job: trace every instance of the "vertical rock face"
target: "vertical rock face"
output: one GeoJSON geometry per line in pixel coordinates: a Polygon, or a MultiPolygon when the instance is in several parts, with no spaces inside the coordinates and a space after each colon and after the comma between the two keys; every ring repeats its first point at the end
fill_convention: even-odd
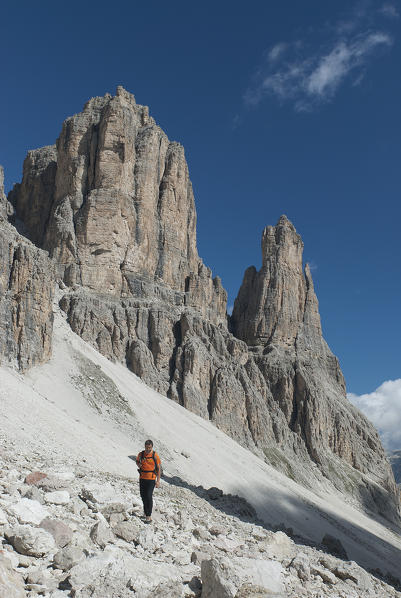
{"type": "Polygon", "coordinates": [[[45,361],[50,357],[53,319],[52,305],[54,285],[54,266],[46,254],[18,235],[16,230],[9,224],[3,221],[0,225],[0,363],[7,363],[14,364],[22,370],[45,361]]]}
{"type": "Polygon", "coordinates": [[[48,222],[53,199],[55,177],[57,165],[57,154],[55,146],[48,146],[35,150],[29,151],[23,166],[23,179],[21,184],[16,184],[9,195],[10,202],[18,206],[17,213],[17,217],[23,222],[26,227],[29,226],[28,232],[30,240],[38,246],[42,246],[45,232],[48,222]]]}
{"type": "Polygon", "coordinates": [[[7,220],[8,216],[12,214],[12,207],[5,195],[4,190],[4,171],[2,166],[0,166],[0,219],[7,220]]]}
{"type": "Polygon", "coordinates": [[[196,215],[193,194],[183,147],[170,141],[149,115],[147,107],[137,105],[133,96],[120,87],[115,97],[108,95],[90,100],[82,112],[66,120],[56,145],[30,152],[25,162],[22,184],[14,187],[10,197],[16,209],[16,214],[24,223],[30,239],[48,251],[58,265],[59,273],[68,285],[79,284],[93,291],[112,296],[143,296],[144,291],[149,298],[157,298],[163,286],[181,293],[180,301],[197,308],[207,317],[217,322],[226,320],[226,294],[218,278],[212,280],[210,271],[203,264],[198,255],[196,245],[196,215]]]}
{"type": "Polygon", "coordinates": [[[362,504],[395,519],[398,515],[398,492],[375,428],[346,400],[344,381],[337,361],[322,337],[318,305],[309,268],[302,266],[303,242],[286,216],[264,230],[262,241],[263,266],[258,273],[254,267],[247,270],[235,304],[229,331],[226,315],[226,292],[198,256],[196,245],[196,217],[194,199],[183,148],[179,144],[170,142],[143,106],[137,105],[133,96],[119,87],[116,96],[90,99],[82,112],[66,120],[56,145],[30,152],[25,162],[23,180],[10,194],[17,215],[23,222],[30,239],[48,251],[68,288],[60,303],[73,330],[109,358],[122,362],[151,386],[206,419],[298,481],[308,486],[323,478],[362,504]]]}

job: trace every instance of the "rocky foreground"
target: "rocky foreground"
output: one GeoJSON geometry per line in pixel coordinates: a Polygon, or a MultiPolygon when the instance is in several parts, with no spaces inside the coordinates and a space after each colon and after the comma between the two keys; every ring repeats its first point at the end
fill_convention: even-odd
{"type": "Polygon", "coordinates": [[[367,572],[348,558],[339,540],[326,536],[318,548],[307,545],[290,530],[276,532],[265,528],[245,499],[225,494],[219,489],[190,486],[178,477],[166,477],[155,494],[154,520],[151,525],[144,525],[136,480],[89,470],[85,465],[44,459],[37,453],[21,456],[16,445],[4,441],[0,482],[0,598],[17,598],[40,596],[47,598],[139,598],[191,597],[214,598],[282,598],[287,597],[332,598],[397,597],[401,593],[390,584],[396,581],[380,572],[367,572]]]}

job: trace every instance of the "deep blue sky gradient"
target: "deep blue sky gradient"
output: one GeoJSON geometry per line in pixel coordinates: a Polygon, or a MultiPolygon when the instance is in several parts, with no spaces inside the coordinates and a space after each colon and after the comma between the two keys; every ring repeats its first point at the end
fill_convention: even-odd
{"type": "Polygon", "coordinates": [[[1,93],[0,98],[0,164],[4,165],[7,189],[20,180],[24,156],[29,149],[55,143],[65,117],[80,111],[90,97],[111,92],[120,84],[135,95],[138,103],[149,105],[151,113],[170,138],[184,145],[194,188],[198,215],[198,249],[205,263],[221,277],[232,305],[247,266],[260,266],[260,239],[264,225],[275,224],[283,212],[293,221],[305,244],[305,260],[311,262],[326,341],[339,358],[350,392],[369,393],[386,380],[401,377],[400,341],[401,335],[400,217],[401,65],[399,2],[324,2],[318,0],[267,2],[188,2],[172,0],[168,3],[127,1],[13,2],[5,0],[0,9],[1,93]],[[366,15],[359,22],[361,36],[369,31],[385,31],[393,43],[372,53],[359,71],[362,81],[346,78],[329,100],[297,113],[292,102],[270,95],[251,107],[243,99],[259,70],[265,68],[268,50],[281,42],[299,42],[309,55],[319,53],[329,39],[336,39],[335,27],[343,20],[358,23],[358,10],[366,15]],[[394,7],[394,18],[384,18],[380,9],[389,4],[394,7]]]}

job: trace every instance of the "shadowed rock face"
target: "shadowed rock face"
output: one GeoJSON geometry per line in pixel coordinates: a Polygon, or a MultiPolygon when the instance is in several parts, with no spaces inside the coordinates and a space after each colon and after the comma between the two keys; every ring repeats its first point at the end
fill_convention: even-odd
{"type": "Polygon", "coordinates": [[[3,221],[0,225],[0,363],[8,363],[17,365],[22,371],[47,360],[50,356],[51,350],[53,317],[52,306],[54,286],[54,266],[44,251],[38,249],[25,239],[21,238],[10,224],[3,221]]]}
{"type": "Polygon", "coordinates": [[[137,105],[133,96],[119,87],[116,95],[91,99],[80,114],[66,120],[56,146],[30,152],[25,163],[23,181],[10,195],[18,217],[22,219],[30,238],[48,251],[68,288],[60,303],[73,330],[109,358],[124,363],[152,387],[196,413],[213,421],[222,430],[306,486],[325,479],[366,507],[397,519],[398,497],[394,479],[374,427],[346,400],[344,381],[338,362],[322,338],[318,305],[309,268],[302,266],[303,243],[293,226],[284,215],[275,227],[267,226],[262,235],[262,269],[249,268],[237,297],[229,329],[226,316],[226,294],[220,283],[201,262],[196,249],[196,217],[193,194],[182,146],[172,143],[149,116],[147,107],[137,105]]]}
{"type": "Polygon", "coordinates": [[[0,166],[0,222],[2,218],[6,220],[11,215],[13,210],[11,205],[7,199],[4,192],[4,171],[2,166],[0,166]]]}

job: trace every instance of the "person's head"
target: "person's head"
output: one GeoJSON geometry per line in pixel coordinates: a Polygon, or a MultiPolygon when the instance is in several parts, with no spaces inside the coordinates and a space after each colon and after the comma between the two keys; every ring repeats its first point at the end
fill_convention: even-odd
{"type": "Polygon", "coordinates": [[[148,452],[152,451],[153,445],[153,441],[149,439],[145,441],[145,451],[148,452]]]}

